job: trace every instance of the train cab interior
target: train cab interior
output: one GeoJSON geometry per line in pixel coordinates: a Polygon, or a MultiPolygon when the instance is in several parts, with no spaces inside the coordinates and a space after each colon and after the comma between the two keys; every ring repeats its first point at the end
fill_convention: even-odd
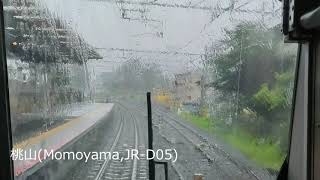
{"type": "Polygon", "coordinates": [[[320,1],[316,0],[184,0],[180,1],[156,0],[0,0],[0,180],[118,179],[183,180],[320,180],[320,1]],[[109,158],[101,158],[101,152],[111,153],[109,158]]]}

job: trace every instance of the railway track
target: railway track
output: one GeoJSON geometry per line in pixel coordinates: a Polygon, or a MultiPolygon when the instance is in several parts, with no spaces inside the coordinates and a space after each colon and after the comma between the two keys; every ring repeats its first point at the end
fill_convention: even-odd
{"type": "Polygon", "coordinates": [[[197,148],[201,151],[204,156],[218,168],[220,173],[222,173],[222,177],[229,179],[244,179],[260,180],[261,178],[248,168],[242,165],[231,157],[228,153],[214,144],[209,143],[209,140],[190,127],[181,122],[167,112],[159,108],[155,109],[154,107],[154,114],[161,116],[166,118],[161,118],[165,121],[174,129],[197,148]],[[231,163],[225,163],[229,161],[231,163]],[[230,171],[231,168],[234,171],[230,171]]]}
{"type": "MultiPolygon", "coordinates": [[[[263,170],[254,170],[237,160],[227,152],[218,145],[213,143],[205,136],[195,130],[195,129],[184,123],[177,117],[161,107],[154,105],[153,112],[154,117],[153,126],[158,128],[159,120],[163,122],[169,126],[169,131],[174,131],[177,135],[181,136],[194,146],[208,161],[214,168],[219,177],[223,179],[238,180],[251,180],[272,179],[268,172],[263,170]],[[159,117],[163,117],[160,120],[159,117]]],[[[183,169],[178,167],[184,167],[184,163],[180,164],[180,163],[176,161],[174,169],[182,180],[184,178],[181,176],[183,169]]],[[[146,115],[146,108],[141,105],[135,105],[131,107],[139,112],[139,110],[142,114],[146,115]]],[[[168,136],[168,134],[164,134],[164,136],[168,136]]],[[[173,166],[172,162],[170,166],[173,166]]]]}
{"type": "MultiPolygon", "coordinates": [[[[183,167],[183,164],[181,164],[178,162],[175,163],[171,162],[170,163],[172,168],[175,173],[177,174],[177,178],[180,180],[184,180],[185,178],[182,172],[181,171],[181,167],[183,167]]],[[[145,115],[146,117],[146,112],[145,108],[139,105],[137,106],[131,107],[133,108],[138,112],[139,112],[145,115]]],[[[159,134],[162,138],[164,138],[167,142],[171,143],[169,139],[165,136],[167,135],[159,134]]],[[[156,122],[157,124],[158,119],[154,118],[153,125],[155,127],[157,127],[156,122]]],[[[187,135],[183,133],[180,129],[180,133],[179,135],[182,135],[184,137],[187,135]]],[[[188,136],[187,140],[192,143],[194,143],[193,141],[189,141],[190,139],[188,136]]],[[[179,131],[179,130],[175,129],[172,131],[179,131]]],[[[198,157],[200,161],[200,159],[202,158],[198,157]]],[[[154,112],[154,114],[156,113],[158,112],[154,112]]],[[[172,124],[169,125],[173,126],[172,124]]],[[[182,153],[184,152],[179,152],[182,153]]],[[[207,156],[206,158],[208,159],[207,156]]],[[[168,123],[170,123],[169,121],[168,123]]]]}
{"type": "Polygon", "coordinates": [[[229,173],[231,172],[226,172],[224,168],[220,167],[220,165],[216,163],[216,158],[218,157],[215,153],[210,153],[210,150],[208,144],[197,134],[192,131],[190,131],[190,129],[183,126],[174,119],[172,118],[168,115],[163,112],[159,111],[158,109],[154,109],[154,114],[161,118],[153,118],[155,119],[159,119],[156,121],[165,121],[170,127],[166,127],[168,130],[168,128],[172,131],[175,131],[190,143],[197,149],[198,149],[201,154],[205,157],[212,166],[214,166],[214,169],[217,170],[216,172],[218,176],[224,179],[229,179],[231,180],[235,178],[229,173]]]}
{"type": "Polygon", "coordinates": [[[137,119],[137,118],[130,108],[122,104],[120,104],[132,119],[134,120],[136,128],[136,137],[139,137],[139,141],[136,144],[135,150],[136,149],[140,152],[139,159],[140,160],[135,159],[134,166],[134,176],[132,176],[132,180],[135,179],[148,179],[148,162],[146,159],[146,154],[142,152],[146,152],[147,148],[145,144],[147,143],[147,131],[143,131],[147,129],[148,128],[143,125],[147,125],[142,122],[139,121],[142,119],[137,119]],[[136,125],[139,124],[139,126],[136,125]]]}
{"type": "MultiPolygon", "coordinates": [[[[177,161],[176,163],[170,162],[171,166],[172,167],[174,172],[177,174],[177,178],[180,180],[185,180],[185,178],[180,169],[180,168],[184,166],[183,165],[178,163],[177,161]]],[[[131,108],[135,109],[138,113],[139,112],[147,117],[146,112],[146,111],[145,107],[144,107],[140,105],[137,105],[131,108]]],[[[159,134],[163,139],[170,143],[171,143],[169,139],[165,136],[167,135],[159,134]]],[[[156,127],[156,121],[154,121],[159,119],[152,118],[154,119],[153,124],[154,127],[156,127]]]]}
{"type": "MultiPolygon", "coordinates": [[[[126,159],[128,155],[127,152],[128,150],[137,149],[141,151],[146,147],[139,145],[139,134],[136,119],[133,114],[130,113],[126,107],[118,103],[118,112],[120,124],[115,137],[113,141],[111,146],[105,148],[104,151],[113,153],[114,152],[119,152],[119,158],[115,159],[107,159],[99,160],[94,163],[89,171],[86,179],[93,180],[105,180],[109,179],[116,180],[125,180],[147,179],[147,166],[145,162],[145,169],[140,168],[144,162],[138,163],[138,159],[134,158],[126,159]]],[[[139,157],[143,162],[144,157],[139,157]]]]}
{"type": "MultiPolygon", "coordinates": [[[[177,118],[170,115],[171,114],[157,105],[157,108],[153,108],[154,119],[153,123],[155,127],[159,121],[165,121],[173,130],[177,132],[197,148],[208,161],[218,169],[218,172],[222,178],[230,179],[234,179],[255,180],[266,179],[260,177],[248,167],[242,165],[238,162],[230,155],[216,144],[209,143],[208,139],[200,134],[195,130],[184,123],[180,122],[177,118]],[[229,170],[232,169],[232,171],[229,170]]],[[[140,111],[144,110],[142,106],[136,106],[140,111]]],[[[267,174],[263,174],[264,177],[268,176],[267,174]]],[[[176,169],[178,173],[180,171],[176,169]]]]}

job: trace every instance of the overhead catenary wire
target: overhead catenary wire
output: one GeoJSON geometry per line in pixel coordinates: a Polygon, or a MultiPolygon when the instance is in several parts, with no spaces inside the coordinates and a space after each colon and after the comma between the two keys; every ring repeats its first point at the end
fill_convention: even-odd
{"type": "Polygon", "coordinates": [[[141,50],[126,48],[94,48],[97,50],[115,51],[123,52],[127,52],[142,53],[157,54],[178,55],[194,56],[198,56],[205,55],[202,53],[190,53],[186,52],[172,51],[165,51],[149,50],[141,50]]]}

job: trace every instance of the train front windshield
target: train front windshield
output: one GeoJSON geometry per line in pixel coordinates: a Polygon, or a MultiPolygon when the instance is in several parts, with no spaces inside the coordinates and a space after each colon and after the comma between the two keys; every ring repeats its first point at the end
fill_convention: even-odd
{"type": "MultiPolygon", "coordinates": [[[[149,179],[149,158],[168,163],[169,179],[271,180],[276,178],[287,153],[296,63],[297,46],[293,44],[284,44],[281,32],[281,2],[274,0],[183,0],[176,1],[161,0],[4,0],[5,35],[13,145],[11,156],[14,162],[15,179],[95,179],[149,179]],[[146,92],[151,92],[153,124],[153,150],[149,149],[146,92]]],[[[155,165],[155,179],[165,179],[163,166],[155,165]]]]}

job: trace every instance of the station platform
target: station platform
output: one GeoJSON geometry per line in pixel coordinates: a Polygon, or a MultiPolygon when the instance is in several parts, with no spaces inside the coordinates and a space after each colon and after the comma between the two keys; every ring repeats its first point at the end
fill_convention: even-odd
{"type": "MultiPolygon", "coordinates": [[[[49,152],[53,149],[53,152],[57,151],[61,149],[69,143],[73,141],[78,137],[84,134],[102,120],[112,111],[114,105],[111,103],[96,103],[94,104],[90,104],[90,107],[86,108],[86,112],[82,110],[72,114],[72,116],[68,116],[68,119],[65,119],[66,122],[61,125],[54,128],[48,131],[32,137],[18,144],[14,145],[13,150],[22,150],[28,152],[37,152],[45,150],[49,152]]],[[[40,156],[35,158],[28,158],[31,160],[24,160],[14,159],[14,171],[16,177],[22,174],[32,168],[36,165],[42,163],[44,156],[40,156]]]]}

